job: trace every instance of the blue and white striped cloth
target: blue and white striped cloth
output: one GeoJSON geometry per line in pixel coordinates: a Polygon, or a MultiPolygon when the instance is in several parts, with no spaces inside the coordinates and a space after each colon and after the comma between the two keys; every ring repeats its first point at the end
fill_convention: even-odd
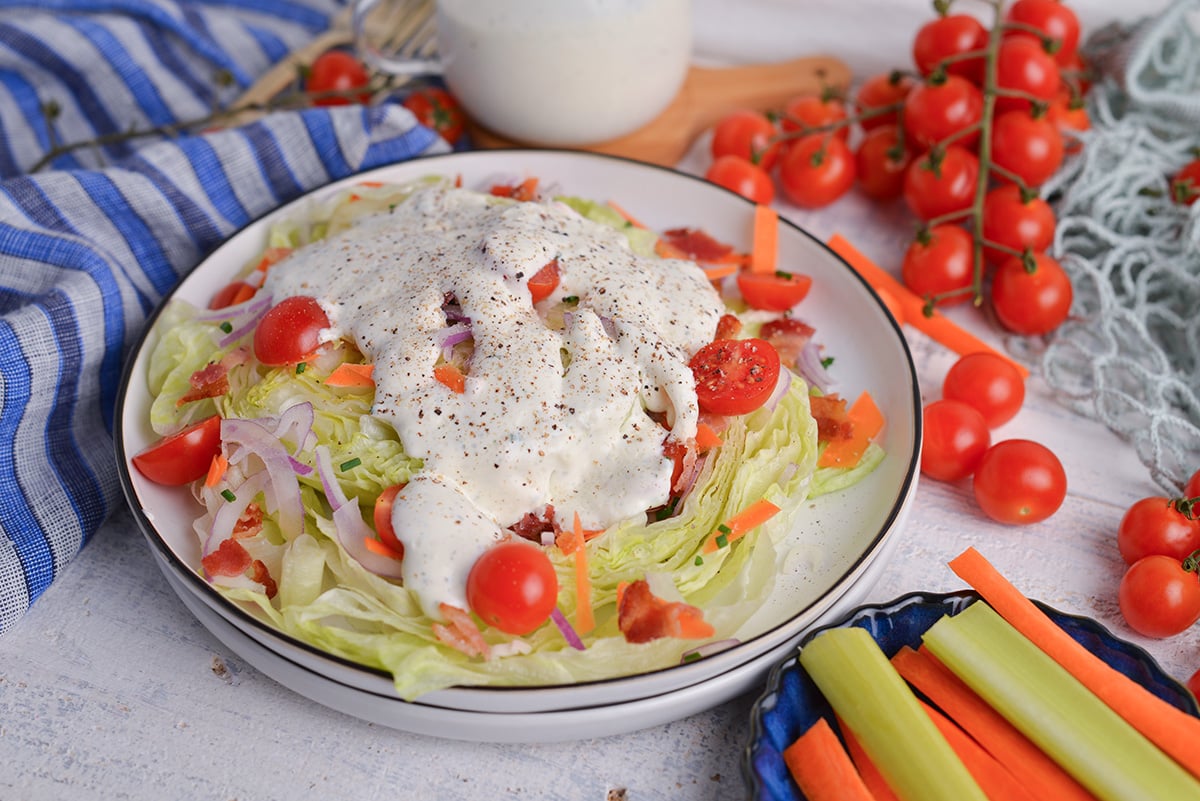
{"type": "Polygon", "coordinates": [[[240,227],[305,191],[359,170],[447,147],[397,103],[278,113],[242,127],[174,140],[133,139],[62,155],[47,168],[28,172],[53,144],[92,140],[105,134],[197,119],[232,100],[272,64],[325,28],[344,3],[337,0],[0,0],[0,633],[13,625],[73,558],[120,500],[111,430],[122,359],[154,306],[203,256],[240,227]]]}

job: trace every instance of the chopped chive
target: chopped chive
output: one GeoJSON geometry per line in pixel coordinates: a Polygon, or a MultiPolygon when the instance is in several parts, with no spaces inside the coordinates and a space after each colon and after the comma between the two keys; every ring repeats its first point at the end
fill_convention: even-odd
{"type": "Polygon", "coordinates": [[[298,362],[295,369],[296,374],[300,374],[305,372],[306,367],[306,363],[302,362],[298,362]]]}
{"type": "Polygon", "coordinates": [[[775,276],[787,280],[791,280],[794,276],[794,274],[790,272],[781,270],[776,270],[775,276]]]}
{"type": "Polygon", "coordinates": [[[834,362],[834,357],[825,357],[821,359],[821,365],[825,368],[829,368],[834,362]]]}
{"type": "Polygon", "coordinates": [[[682,655],[682,660],[684,663],[688,663],[696,661],[701,658],[701,654],[695,651],[691,651],[682,655]]]}
{"type": "Polygon", "coordinates": [[[694,565],[699,566],[703,565],[704,561],[702,556],[697,555],[694,561],[694,565]]]}
{"type": "Polygon", "coordinates": [[[715,538],[715,542],[718,548],[722,548],[727,547],[729,542],[727,533],[721,533],[715,538]]]}
{"type": "Polygon", "coordinates": [[[232,502],[236,500],[236,495],[232,490],[228,489],[223,489],[220,494],[227,502],[232,502]]]}
{"type": "Polygon", "coordinates": [[[717,526],[719,531],[725,534],[732,534],[732,529],[726,525],[722,523],[717,526]]]}
{"type": "Polygon", "coordinates": [[[571,295],[563,298],[563,303],[570,305],[577,305],[579,302],[579,296],[575,295],[571,295]]]}
{"type": "Polygon", "coordinates": [[[361,458],[355,457],[342,463],[339,467],[340,471],[344,472],[360,465],[361,463],[361,458]]]}
{"type": "Polygon", "coordinates": [[[221,331],[227,334],[232,332],[233,328],[232,324],[228,321],[223,321],[218,325],[221,331]]]}

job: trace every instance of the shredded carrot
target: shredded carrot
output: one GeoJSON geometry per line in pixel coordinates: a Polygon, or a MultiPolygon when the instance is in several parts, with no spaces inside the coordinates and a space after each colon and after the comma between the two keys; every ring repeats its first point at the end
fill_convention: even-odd
{"type": "Polygon", "coordinates": [[[721,446],[723,441],[716,431],[709,424],[702,422],[697,423],[696,440],[696,445],[702,451],[721,446]]]}
{"type": "Polygon", "coordinates": [[[1025,378],[1029,376],[1029,370],[1018,362],[997,351],[952,322],[935,309],[932,315],[926,316],[924,312],[925,301],[909,290],[898,280],[875,264],[840,235],[835,235],[827,241],[828,246],[839,255],[874,288],[881,288],[888,292],[902,311],[903,322],[911,325],[939,343],[960,355],[981,351],[991,352],[1011,362],[1025,378]]]}
{"type": "Polygon", "coordinates": [[[737,514],[728,519],[713,532],[703,546],[703,553],[712,553],[740,538],[758,526],[766,522],[779,512],[780,508],[766,499],[759,499],[737,514]]]}
{"type": "Polygon", "coordinates": [[[237,288],[229,304],[231,307],[243,303],[253,297],[257,290],[251,283],[242,282],[237,288]]]}
{"type": "Polygon", "coordinates": [[[1076,641],[1039,609],[974,548],[969,548],[949,563],[952,570],[977,591],[997,613],[1070,673],[1130,724],[1193,775],[1200,778],[1200,720],[1177,708],[1110,666],[1076,641]]]}
{"type": "Polygon", "coordinates": [[[575,627],[578,634],[583,635],[589,633],[595,626],[593,611],[591,607],[591,589],[588,571],[588,558],[585,536],[578,513],[574,513],[573,526],[575,542],[575,550],[574,555],[577,598],[577,606],[575,618],[575,627]]]}
{"type": "Polygon", "coordinates": [[[859,740],[840,718],[836,719],[848,752],[863,781],[876,801],[900,801],[873,761],[869,756],[859,740]]]}
{"type": "MultiPolygon", "coordinates": [[[[1000,762],[944,714],[923,701],[919,702],[965,767],[990,801],[1035,801],[1043,796],[1036,796],[1000,762]]],[[[1054,799],[1060,801],[1059,796],[1046,796],[1054,799]]]]}
{"type": "Polygon", "coordinates": [[[465,392],[465,375],[455,365],[448,363],[443,363],[434,367],[433,374],[435,379],[457,394],[461,394],[465,392]]]}
{"type": "Polygon", "coordinates": [[[808,801],[875,801],[875,797],[870,791],[825,717],[821,717],[784,750],[782,756],[790,773],[808,801]]]}
{"type": "Polygon", "coordinates": [[[817,461],[818,467],[852,467],[859,462],[871,441],[882,429],[885,423],[885,418],[869,392],[863,391],[847,411],[847,419],[852,425],[851,436],[845,439],[836,439],[829,441],[817,461]]]}
{"type": "Polygon", "coordinates": [[[358,182],[358,186],[366,188],[379,188],[384,186],[383,182],[377,181],[367,180],[362,181],[358,182]]]}
{"type": "Polygon", "coordinates": [[[262,257],[256,267],[256,270],[261,273],[267,272],[270,266],[281,260],[292,252],[292,248],[282,247],[272,247],[265,250],[262,257]]]}
{"type": "Polygon", "coordinates": [[[224,475],[228,467],[228,460],[223,454],[218,453],[213,456],[205,481],[205,486],[211,488],[216,486],[224,475]]]}
{"type": "Polygon", "coordinates": [[[644,229],[647,227],[614,201],[608,200],[607,205],[629,223],[637,228],[644,229]]]}
{"type": "Polygon", "coordinates": [[[1094,801],[1094,797],[1052,759],[922,646],[917,650],[904,646],[890,659],[893,665],[904,679],[942,711],[1021,781],[1038,798],[1054,799],[1058,801],[1094,801]]]}
{"type": "Polygon", "coordinates": [[[346,362],[337,366],[325,380],[325,385],[337,387],[373,387],[373,364],[351,363],[346,362]]]}
{"type": "Polygon", "coordinates": [[[366,549],[378,555],[397,560],[401,560],[403,556],[402,552],[398,552],[386,544],[372,537],[363,537],[363,543],[366,549]]]}
{"type": "Polygon", "coordinates": [[[730,263],[717,263],[706,265],[700,265],[709,281],[718,281],[730,275],[737,273],[739,269],[739,263],[734,262],[730,263]]]}
{"type": "Polygon", "coordinates": [[[759,203],[755,209],[753,229],[753,243],[750,253],[750,272],[765,274],[774,274],[777,268],[778,254],[778,214],[772,207],[759,203]]]}

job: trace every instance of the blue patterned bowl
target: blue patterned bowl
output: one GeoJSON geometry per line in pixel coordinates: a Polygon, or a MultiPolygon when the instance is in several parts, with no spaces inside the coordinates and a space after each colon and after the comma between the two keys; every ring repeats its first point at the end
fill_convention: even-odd
{"type": "MultiPolygon", "coordinates": [[[[752,707],[750,741],[742,755],[742,770],[752,801],[805,801],[805,797],[793,782],[781,756],[784,749],[820,717],[832,718],[832,710],[794,655],[771,670],[764,692],[752,707]]],[[[954,615],[979,598],[973,591],[950,594],[911,593],[886,604],[861,606],[838,623],[809,632],[801,642],[800,647],[825,628],[857,626],[869,631],[889,657],[905,645],[918,647],[922,634],[944,615],[954,615]]],[[[1193,715],[1200,716],[1195,698],[1185,687],[1165,673],[1144,649],[1119,639],[1094,620],[1062,613],[1038,602],[1038,606],[1075,639],[1112,666],[1167,701],[1193,715]]]]}

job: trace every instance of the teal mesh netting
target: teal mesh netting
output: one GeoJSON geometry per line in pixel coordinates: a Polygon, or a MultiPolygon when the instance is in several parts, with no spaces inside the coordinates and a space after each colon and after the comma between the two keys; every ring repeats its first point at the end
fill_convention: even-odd
{"type": "Polygon", "coordinates": [[[1131,442],[1156,483],[1175,493],[1200,465],[1200,202],[1188,207],[1172,201],[1170,178],[1200,151],[1200,0],[1179,1],[1158,16],[1126,30],[1112,26],[1090,37],[1087,54],[1104,77],[1088,96],[1093,127],[1082,135],[1083,147],[1046,189],[1060,215],[1055,247],[1073,281],[1076,296],[1071,318],[1045,341],[1012,338],[1008,344],[1015,353],[1040,364],[1045,379],[1066,406],[1101,421],[1131,442]]]}

